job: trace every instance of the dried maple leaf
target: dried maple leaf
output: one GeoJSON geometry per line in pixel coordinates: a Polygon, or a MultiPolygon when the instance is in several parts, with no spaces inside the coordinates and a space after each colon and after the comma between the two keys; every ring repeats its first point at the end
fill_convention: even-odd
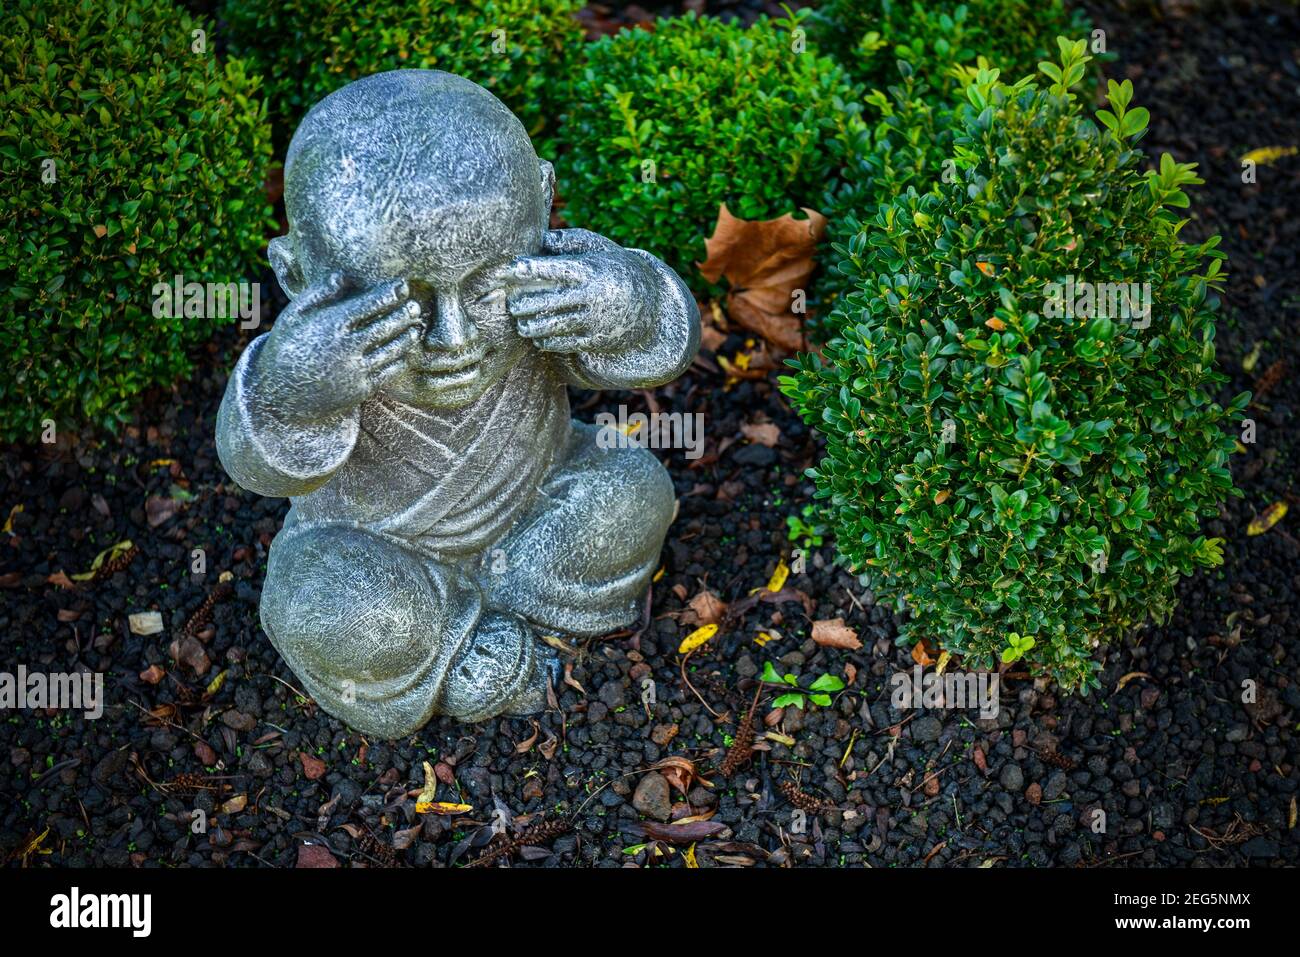
{"type": "Polygon", "coordinates": [[[729,284],[726,307],[731,319],[783,349],[796,351],[804,347],[802,318],[792,311],[795,290],[803,290],[815,267],[814,253],[826,227],[826,218],[814,210],[805,208],[806,219],[798,220],[791,214],[765,221],[746,221],[733,217],[724,202],[720,207],[714,231],[706,243],[706,261],[700,265],[701,274],[711,283],[725,278],[729,284]]]}
{"type": "Polygon", "coordinates": [[[843,618],[832,619],[814,621],[811,636],[814,642],[822,646],[853,650],[862,649],[862,643],[858,638],[855,630],[845,625],[843,618]]]}

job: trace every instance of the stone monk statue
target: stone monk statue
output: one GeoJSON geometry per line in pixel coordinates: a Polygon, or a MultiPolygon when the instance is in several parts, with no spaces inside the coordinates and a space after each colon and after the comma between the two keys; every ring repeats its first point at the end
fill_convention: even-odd
{"type": "Polygon", "coordinates": [[[287,152],[284,195],[290,232],[270,242],[269,259],[292,303],[241,356],[228,382],[217,421],[217,448],[224,467],[239,484],[265,496],[290,496],[293,505],[271,548],[260,610],[264,629],[305,688],[326,710],[360,731],[392,738],[411,734],[437,713],[471,721],[541,709],[558,662],[538,635],[595,636],[637,620],[674,508],[674,490],[666,470],[646,448],[598,440],[596,427],[570,420],[566,386],[636,390],[665,384],[685,371],[699,349],[699,309],[678,276],[652,256],[580,229],[548,230],[554,178],[551,164],[539,160],[521,123],[490,92],[463,78],[438,71],[400,70],[361,78],[323,99],[302,121],[287,152]]]}

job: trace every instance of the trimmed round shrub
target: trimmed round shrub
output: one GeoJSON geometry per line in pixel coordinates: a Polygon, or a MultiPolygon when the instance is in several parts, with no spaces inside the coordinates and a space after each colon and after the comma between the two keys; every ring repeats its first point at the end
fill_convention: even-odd
{"type": "Polygon", "coordinates": [[[937,0],[830,0],[817,6],[808,28],[818,45],[842,63],[855,78],[870,88],[884,89],[899,79],[898,61],[904,61],[927,81],[934,97],[945,98],[964,85],[951,68],[975,65],[978,57],[985,57],[991,67],[1016,77],[1033,71],[1037,63],[1055,52],[1053,40],[1058,35],[1082,36],[1091,30],[1084,12],[1069,9],[1062,0],[937,0]]]}
{"type": "Polygon", "coordinates": [[[164,0],[8,0],[0,14],[0,114],[0,195],[5,225],[0,250],[0,286],[5,286],[0,341],[7,369],[0,379],[0,439],[35,441],[47,418],[60,425],[84,422],[108,426],[124,419],[133,395],[190,371],[187,350],[227,319],[155,318],[153,286],[181,274],[188,281],[240,281],[260,253],[271,214],[262,188],[270,151],[257,82],[238,60],[217,61],[209,45],[196,54],[194,32],[209,26],[164,0]]]}
{"type": "Polygon", "coordinates": [[[828,188],[821,207],[829,220],[822,254],[828,265],[822,271],[816,287],[818,309],[810,314],[809,331],[815,341],[822,341],[827,334],[826,321],[828,310],[853,282],[854,271],[842,272],[840,262],[850,256],[848,241],[861,232],[864,220],[870,220],[880,208],[912,189],[922,194],[936,188],[943,176],[956,177],[952,127],[956,114],[951,107],[933,101],[928,85],[905,63],[898,64],[903,78],[887,92],[872,90],[865,98],[868,113],[876,122],[849,132],[851,138],[840,151],[845,156],[843,178],[828,188]]]}
{"type": "Polygon", "coordinates": [[[724,202],[734,216],[749,220],[775,218],[808,207],[820,210],[823,193],[842,165],[841,146],[860,125],[860,94],[837,64],[805,47],[802,10],[786,19],[759,18],[751,28],[691,14],[658,22],[655,31],[628,30],[589,44],[587,65],[576,82],[561,129],[557,179],[567,222],[603,233],[618,242],[648,250],[666,261],[699,293],[709,288],[696,269],[724,202]]]}
{"type": "Polygon", "coordinates": [[[842,558],[881,595],[911,609],[900,642],[926,639],[980,669],[1020,659],[1069,690],[1097,685],[1095,648],[1171,611],[1178,578],[1221,561],[1220,541],[1203,537],[1198,527],[1234,489],[1226,465],[1234,440],[1223,428],[1245,408],[1247,394],[1221,408],[1211,396],[1227,379],[1214,369],[1215,291],[1224,280],[1217,240],[1186,244],[1179,236],[1185,185],[1200,183],[1191,166],[1163,156],[1155,170],[1139,171],[1146,110],[1130,107],[1132,85],[1110,83],[1110,107],[1091,121],[1068,90],[1084,76],[1085,45],[1061,40],[1063,62],[1042,67],[1054,82],[1041,89],[1029,78],[1009,87],[985,70],[967,87],[954,141],[960,176],[923,195],[912,190],[882,210],[850,244],[853,286],[828,321],[836,334],[823,353],[791,360],[798,374],[781,378],[782,390],[826,441],[825,456],[811,473],[842,558]]]}
{"type": "Polygon", "coordinates": [[[226,0],[222,7],[232,52],[248,59],[264,76],[277,147],[284,148],[302,116],[319,100],[348,82],[373,73],[402,68],[436,69],[461,75],[489,89],[513,110],[534,137],[550,137],[567,80],[584,42],[582,26],[572,14],[583,4],[575,0],[277,0],[226,0]]]}
{"type": "MultiPolygon", "coordinates": [[[[843,178],[831,184],[821,206],[828,219],[826,242],[828,261],[847,255],[843,245],[884,205],[913,186],[921,193],[933,189],[940,177],[951,172],[951,127],[954,103],[979,68],[998,69],[1003,76],[1025,76],[1054,49],[1056,35],[1085,36],[1091,27],[1085,14],[1058,1],[1044,2],[972,0],[966,3],[833,0],[818,7],[810,21],[810,32],[820,47],[831,52],[871,92],[865,100],[872,127],[855,132],[842,151],[846,157],[843,178]]],[[[822,338],[826,308],[844,291],[847,280],[832,266],[824,271],[817,287],[818,305],[809,327],[815,339],[822,338]]]]}

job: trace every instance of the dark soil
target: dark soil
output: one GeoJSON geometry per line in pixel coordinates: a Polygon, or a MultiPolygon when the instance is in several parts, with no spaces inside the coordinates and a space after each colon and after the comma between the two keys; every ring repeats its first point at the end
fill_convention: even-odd
{"type": "MultiPolygon", "coordinates": [[[[1223,233],[1232,273],[1219,339],[1219,361],[1233,380],[1223,397],[1254,387],[1259,439],[1233,462],[1245,498],[1232,500],[1206,532],[1226,538],[1224,567],[1185,582],[1174,621],[1108,653],[1101,692],[1085,700],[1009,677],[996,720],[968,711],[899,712],[890,707],[888,677],[912,662],[894,643],[897,619],[820,551],[786,586],[812,598],[753,605],[682,666],[676,647],[693,628],[682,612],[704,587],[733,604],[766,584],[780,556],[791,557],[785,518],[800,514],[812,491],[802,476],[817,446],[767,379],[727,382],[716,362],[752,348],[733,334],[655,400],[662,409],[705,413],[708,449],[699,461],[664,451],[681,500],[645,628],[583,645],[553,709],[536,717],[465,726],[439,719],[407,741],[364,740],[306,700],[258,626],[257,603],[268,547],[288,505],[237,489],[219,467],[213,447],[214,419],[228,369],[248,338],[230,330],[213,343],[192,383],[143,403],[139,421],[120,438],[6,449],[0,499],[13,530],[0,536],[0,663],[49,671],[88,669],[106,674],[109,707],[97,722],[67,712],[10,712],[0,725],[0,853],[38,865],[424,866],[471,862],[488,848],[506,847],[494,860],[565,867],[685,861],[688,844],[658,845],[654,816],[712,815],[695,829],[694,860],[709,864],[918,866],[1296,865],[1297,729],[1300,716],[1297,544],[1286,520],[1264,535],[1247,537],[1247,522],[1271,503],[1293,498],[1300,295],[1296,253],[1300,213],[1300,156],[1259,167],[1257,185],[1242,185],[1239,157],[1254,147],[1300,145],[1300,13],[1283,6],[1168,20],[1102,11],[1094,14],[1117,58],[1107,73],[1131,77],[1154,120],[1144,147],[1197,162],[1208,183],[1193,192],[1192,234],[1223,233]],[[830,707],[773,714],[770,693],[758,706],[761,751],[728,775],[719,769],[765,660],[802,675],[856,675],[830,707]],[[139,550],[127,567],[71,589],[50,581],[59,572],[84,572],[102,549],[128,538],[139,550]],[[860,652],[822,649],[810,640],[810,620],[839,617],[862,637],[860,652]],[[414,812],[426,760],[438,767],[437,800],[471,806],[448,817],[414,812]],[[650,766],[674,755],[698,772],[684,796],[650,766]],[[161,610],[166,631],[142,638],[129,632],[128,613],[161,610]],[[781,430],[775,449],[744,440],[740,426],[768,419],[781,430]],[[191,549],[206,549],[207,574],[191,573],[191,549]],[[515,842],[492,838],[492,820],[505,818],[515,842]],[[191,833],[193,809],[207,813],[207,832],[191,833]],[[153,664],[167,672],[157,685],[139,677],[153,664]],[[791,828],[795,805],[806,811],[806,832],[791,828]],[[653,679],[656,704],[643,705],[645,678],[653,679]],[[1246,679],[1259,689],[1254,703],[1241,703],[1246,679]],[[1095,809],[1105,810],[1105,831],[1094,832],[1095,809]],[[1258,344],[1252,373],[1242,365],[1258,344]]],[[[648,406],[644,394],[574,395],[576,414],[648,406]]]]}

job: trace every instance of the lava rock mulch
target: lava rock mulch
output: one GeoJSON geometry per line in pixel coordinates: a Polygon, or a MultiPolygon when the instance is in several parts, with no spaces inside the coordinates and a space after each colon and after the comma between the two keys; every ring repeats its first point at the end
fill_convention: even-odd
{"type": "Polygon", "coordinates": [[[1174,620],[1110,651],[1099,695],[1067,698],[1022,676],[1005,679],[999,716],[983,721],[975,711],[899,711],[891,708],[889,677],[913,663],[894,643],[898,619],[818,549],[778,602],[751,599],[791,550],[786,517],[800,514],[812,491],[802,475],[817,447],[765,375],[724,370],[754,346],[735,333],[718,339],[682,381],[654,393],[575,394],[579,417],[617,409],[703,412],[708,443],[700,459],[664,451],[681,501],[646,620],[623,633],[579,645],[546,713],[467,726],[439,719],[406,741],[366,740],[304,698],[258,626],[257,603],[268,547],[287,506],[236,488],[218,466],[212,432],[226,372],[248,337],[229,330],[212,343],[193,382],[150,398],[121,438],[5,449],[0,504],[11,519],[0,541],[0,663],[55,673],[86,669],[106,674],[107,708],[98,721],[70,712],[9,711],[0,722],[0,856],[14,866],[444,866],[479,861],[490,866],[745,865],[996,866],[1295,865],[1298,854],[1296,726],[1300,716],[1297,546],[1285,520],[1264,535],[1247,536],[1249,519],[1278,500],[1294,506],[1295,444],[1300,156],[1259,167],[1257,184],[1242,185],[1240,155],[1256,147],[1300,144],[1296,9],[1260,7],[1159,21],[1096,9],[1115,59],[1108,74],[1131,77],[1154,120],[1144,147],[1198,162],[1208,184],[1194,190],[1191,234],[1222,233],[1232,269],[1218,352],[1234,392],[1255,389],[1258,438],[1232,465],[1244,498],[1230,501],[1207,531],[1225,538],[1225,567],[1185,582],[1174,620]],[[753,721],[758,747],[748,762],[727,757],[730,744],[745,737],[756,678],[767,660],[807,681],[823,672],[853,678],[830,707],[774,711],[765,691],[753,721]],[[705,590],[728,606],[719,634],[683,663],[677,645],[711,609],[705,590]],[[811,620],[842,618],[863,642],[856,652],[822,647],[810,640],[811,620]],[[87,582],[72,581],[102,550],[128,539],[135,546],[87,582]],[[468,806],[445,814],[415,813],[428,762],[438,802],[468,806]],[[163,632],[133,635],[128,614],[161,611],[163,632]],[[193,573],[194,548],[205,549],[206,572],[193,573]],[[1245,680],[1258,688],[1254,702],[1241,702],[1245,680]],[[193,833],[194,810],[203,810],[207,830],[193,833]]]}

